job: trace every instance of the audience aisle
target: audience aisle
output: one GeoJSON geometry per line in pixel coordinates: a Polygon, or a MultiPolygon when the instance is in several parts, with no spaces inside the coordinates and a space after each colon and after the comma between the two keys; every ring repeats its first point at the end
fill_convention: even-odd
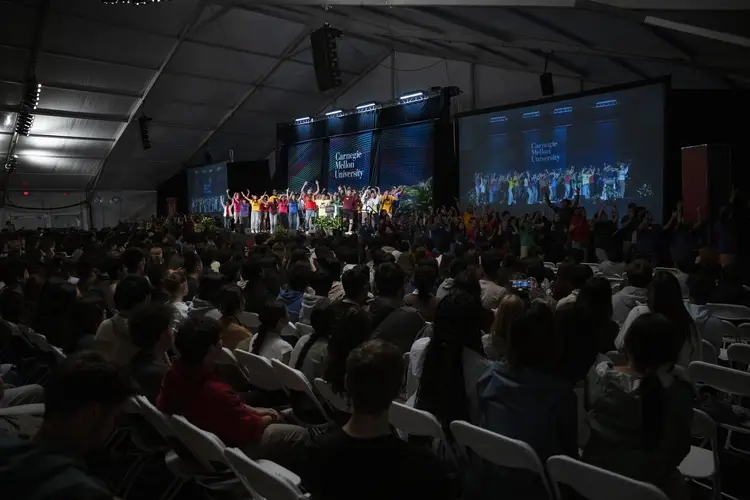
{"type": "MultiPolygon", "coordinates": [[[[639,247],[638,231],[653,231],[635,208],[603,238],[602,212],[592,224],[593,241],[569,241],[559,220],[576,216],[575,203],[565,202],[550,223],[535,215],[518,221],[505,214],[440,209],[433,214],[385,214],[374,227],[354,227],[356,234],[256,234],[249,245],[227,232],[196,233],[189,218],[161,219],[96,231],[0,232],[4,253],[0,260],[0,464],[0,484],[9,497],[68,498],[157,498],[172,487],[177,498],[193,498],[208,490],[213,498],[243,498],[243,485],[228,466],[223,447],[235,447],[252,460],[269,460],[288,469],[290,484],[323,499],[408,497],[492,499],[545,497],[544,487],[534,475],[503,469],[464,451],[449,426],[459,419],[528,444],[543,462],[553,454],[571,456],[639,480],[655,484],[673,498],[708,498],[709,491],[687,484],[677,470],[693,445],[690,429],[693,408],[702,408],[716,418],[729,418],[723,399],[704,387],[699,392],[687,376],[691,365],[717,351],[724,366],[726,341],[738,338],[748,302],[743,254],[719,256],[695,235],[673,239],[669,230],[639,247]],[[439,440],[420,435],[430,426],[410,426],[399,418],[413,409],[431,413],[439,440]],[[714,302],[736,305],[734,323],[726,323],[714,302]],[[202,429],[217,437],[196,447],[202,429]],[[689,247],[669,252],[674,241],[689,247]],[[581,262],[587,254],[600,262],[581,262]]],[[[741,459],[721,451],[722,491],[743,499],[750,488],[741,459]]],[[[693,234],[676,210],[671,230],[693,234]]],[[[750,445],[741,435],[732,442],[747,449],[750,445]]],[[[731,220],[738,223],[746,215],[735,209],[731,220]]]]}

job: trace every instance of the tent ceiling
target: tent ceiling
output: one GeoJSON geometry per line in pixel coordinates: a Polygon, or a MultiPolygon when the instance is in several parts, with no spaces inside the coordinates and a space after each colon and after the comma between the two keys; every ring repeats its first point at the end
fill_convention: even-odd
{"type": "Polygon", "coordinates": [[[486,65],[520,72],[541,73],[546,62],[551,73],[599,84],[612,84],[670,74],[677,88],[746,88],[750,80],[749,47],[643,24],[646,15],[745,37],[750,36],[750,10],[736,10],[737,2],[729,0],[679,2],[682,10],[666,9],[665,1],[619,0],[564,1],[505,1],[503,7],[409,6],[388,7],[368,1],[323,8],[313,2],[298,1],[293,5],[260,5],[254,0],[180,0],[137,8],[124,5],[103,5],[97,0],[0,0],[0,163],[5,160],[25,81],[34,60],[36,77],[44,86],[32,136],[19,138],[15,151],[21,159],[8,187],[43,189],[79,189],[96,184],[101,188],[152,189],[185,165],[206,163],[212,152],[224,156],[231,149],[237,159],[263,158],[275,147],[275,124],[304,114],[319,113],[384,61],[391,50],[486,65]],[[327,21],[345,33],[338,47],[344,87],[322,94],[316,89],[309,33],[327,21]],[[143,152],[136,119],[144,113],[151,118],[150,132],[153,148],[143,152]],[[46,8],[46,19],[39,30],[38,15],[46,8]]]}

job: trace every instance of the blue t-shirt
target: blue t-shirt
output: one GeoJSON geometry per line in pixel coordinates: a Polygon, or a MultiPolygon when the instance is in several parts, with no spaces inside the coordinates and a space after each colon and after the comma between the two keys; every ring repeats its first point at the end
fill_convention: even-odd
{"type": "Polygon", "coordinates": [[[290,200],[289,205],[289,213],[296,214],[298,211],[298,202],[295,200],[290,200]]]}
{"type": "Polygon", "coordinates": [[[240,216],[243,217],[248,217],[249,215],[249,203],[246,201],[242,201],[240,204],[240,216]]]}

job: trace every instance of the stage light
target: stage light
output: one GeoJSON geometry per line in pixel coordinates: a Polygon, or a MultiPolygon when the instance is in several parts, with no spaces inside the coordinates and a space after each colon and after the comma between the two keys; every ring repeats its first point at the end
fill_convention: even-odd
{"type": "Polygon", "coordinates": [[[360,111],[376,107],[376,104],[374,103],[366,103],[368,104],[363,104],[356,107],[356,110],[360,111]]]}
{"type": "Polygon", "coordinates": [[[170,2],[173,0],[102,0],[102,4],[107,5],[120,5],[118,4],[127,5],[132,5],[137,6],[150,4],[154,4],[164,2],[170,2]]]}
{"type": "Polygon", "coordinates": [[[491,117],[490,120],[491,123],[499,123],[507,121],[507,117],[505,116],[498,116],[494,117],[491,117]]]}
{"type": "Polygon", "coordinates": [[[18,155],[13,154],[10,158],[6,163],[5,166],[6,172],[7,170],[10,174],[11,173],[16,170],[15,169],[17,165],[18,161],[18,155]]]}
{"type": "Polygon", "coordinates": [[[28,191],[24,191],[23,194],[24,196],[28,196],[29,194],[29,192],[28,191]]]}
{"type": "Polygon", "coordinates": [[[553,110],[553,114],[563,114],[567,113],[572,112],[572,107],[564,107],[560,108],[557,108],[553,110]]]}
{"type": "Polygon", "coordinates": [[[327,115],[325,116],[331,116],[336,115],[342,113],[342,110],[338,109],[340,110],[335,110],[324,113],[327,115]]]}
{"type": "Polygon", "coordinates": [[[617,105],[617,100],[615,99],[612,99],[608,100],[599,101],[595,104],[595,108],[602,108],[611,107],[617,105]]]}
{"type": "Polygon", "coordinates": [[[415,92],[409,94],[403,95],[399,98],[402,100],[405,100],[423,96],[423,92],[415,92]]]}
{"type": "Polygon", "coordinates": [[[535,111],[531,112],[523,113],[522,116],[524,118],[529,118],[538,117],[540,116],[540,112],[538,111],[535,111]]]}
{"type": "Polygon", "coordinates": [[[310,117],[299,117],[301,118],[297,118],[296,117],[295,122],[298,122],[297,123],[306,121],[310,120],[310,117]]]}

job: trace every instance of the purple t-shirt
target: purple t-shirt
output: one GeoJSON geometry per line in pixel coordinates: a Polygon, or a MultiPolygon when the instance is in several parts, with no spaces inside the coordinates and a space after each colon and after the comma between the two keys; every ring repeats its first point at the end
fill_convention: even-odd
{"type": "Polygon", "coordinates": [[[249,212],[250,204],[246,201],[243,200],[240,205],[240,216],[243,217],[247,217],[249,216],[249,212]]]}

